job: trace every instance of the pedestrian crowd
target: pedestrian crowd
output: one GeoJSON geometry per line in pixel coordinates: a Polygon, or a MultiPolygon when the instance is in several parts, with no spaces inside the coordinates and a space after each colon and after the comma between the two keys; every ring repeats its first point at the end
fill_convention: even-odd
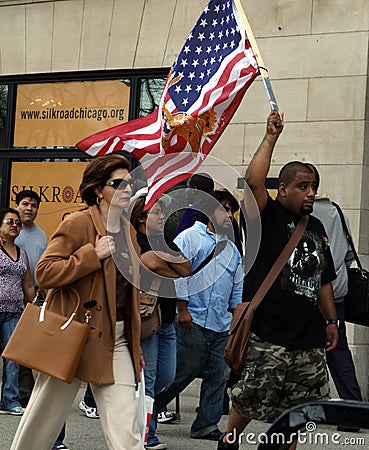
{"type": "MultiPolygon", "coordinates": [[[[87,207],[65,217],[47,243],[45,232],[35,223],[41,199],[33,190],[20,191],[16,197],[16,208],[0,209],[0,315],[1,347],[5,348],[21,316],[26,302],[54,298],[48,309],[57,313],[70,314],[74,307],[72,289],[86,300],[94,288],[96,304],[92,309],[91,330],[73,381],[69,384],[4,359],[0,413],[22,416],[11,446],[12,450],[68,449],[65,440],[68,414],[82,383],[86,383],[85,394],[78,407],[88,418],[100,420],[108,448],[115,450],[167,449],[171,444],[161,442],[158,426],[178,419],[167,407],[196,378],[201,379],[199,402],[190,431],[191,438],[216,441],[218,450],[238,449],[240,437],[251,419],[273,421],[287,409],[302,403],[329,398],[328,367],[340,398],[362,401],[361,392],[347,340],[344,310],[348,284],[347,269],[354,259],[343,229],[337,209],[327,195],[318,195],[321,175],[313,164],[297,161],[289,161],[279,170],[277,198],[272,198],[265,186],[276,144],[284,126],[283,114],[273,110],[268,117],[265,134],[246,171],[245,180],[255,199],[261,218],[261,241],[255,261],[248,273],[244,273],[243,261],[247,247],[242,243],[238,219],[239,203],[229,190],[215,188],[214,180],[207,173],[195,173],[187,182],[186,195],[189,205],[176,225],[173,239],[167,239],[165,214],[172,198],[165,194],[146,209],[147,192],[136,191],[128,159],[118,153],[93,158],[84,170],[79,192],[87,207]],[[223,358],[233,314],[239,304],[251,301],[303,216],[308,218],[306,227],[298,244],[259,305],[253,317],[242,374],[233,373],[223,358]],[[160,325],[143,337],[140,332],[143,293],[150,293],[160,325]],[[143,376],[145,383],[145,395],[154,402],[146,430],[140,430],[137,408],[137,386],[143,376]],[[222,414],[229,414],[227,431],[217,428],[222,414]]],[[[84,311],[82,304],[76,318],[83,322],[84,311]]]]}

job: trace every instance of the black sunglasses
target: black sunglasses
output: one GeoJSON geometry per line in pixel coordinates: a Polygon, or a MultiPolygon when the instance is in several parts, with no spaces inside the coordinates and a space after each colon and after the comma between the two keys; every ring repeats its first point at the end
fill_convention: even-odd
{"type": "Polygon", "coordinates": [[[130,179],[116,179],[106,182],[106,186],[110,186],[117,190],[122,190],[126,189],[127,186],[130,186],[132,188],[134,184],[134,179],[132,178],[128,178],[130,179]]]}

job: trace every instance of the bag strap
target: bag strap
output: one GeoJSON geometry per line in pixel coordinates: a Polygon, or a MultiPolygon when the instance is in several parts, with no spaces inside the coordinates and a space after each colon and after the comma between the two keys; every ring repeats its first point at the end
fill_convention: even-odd
{"type": "Polygon", "coordinates": [[[356,263],[360,270],[362,270],[362,266],[356,250],[351,236],[346,223],[342,210],[338,204],[332,201],[332,205],[336,207],[337,210],[341,220],[343,230],[345,234],[346,238],[353,253],[356,263]]]}
{"type": "Polygon", "coordinates": [[[97,289],[98,282],[101,276],[101,270],[97,270],[95,275],[93,283],[90,294],[89,299],[90,300],[94,300],[97,289]]]}
{"type": "Polygon", "coordinates": [[[146,292],[151,293],[158,295],[159,287],[160,287],[161,279],[159,277],[155,277],[152,282],[148,291],[146,292]]]}
{"type": "Polygon", "coordinates": [[[259,287],[246,311],[250,314],[254,312],[278,276],[284,266],[287,262],[293,251],[300,240],[306,228],[310,216],[306,215],[302,216],[297,225],[286,245],[275,262],[262,283],[259,287]]]}
{"type": "Polygon", "coordinates": [[[227,240],[226,239],[216,243],[216,244],[209,255],[203,261],[192,273],[192,275],[196,274],[198,272],[204,267],[215,257],[225,248],[227,244],[227,240]]]}

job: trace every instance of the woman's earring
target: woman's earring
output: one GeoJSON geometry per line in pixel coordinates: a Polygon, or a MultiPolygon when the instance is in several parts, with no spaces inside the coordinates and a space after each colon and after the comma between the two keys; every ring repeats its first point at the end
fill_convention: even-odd
{"type": "Polygon", "coordinates": [[[98,196],[97,195],[96,203],[99,205],[102,203],[103,199],[104,198],[102,198],[98,196]]]}

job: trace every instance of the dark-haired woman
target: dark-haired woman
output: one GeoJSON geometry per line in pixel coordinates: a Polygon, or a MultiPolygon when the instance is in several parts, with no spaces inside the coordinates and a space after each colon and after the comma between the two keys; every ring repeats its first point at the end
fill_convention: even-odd
{"type": "MultiPolygon", "coordinates": [[[[132,182],[128,160],[121,155],[113,154],[93,159],[85,169],[80,187],[80,195],[89,207],[84,210],[68,215],[54,233],[36,268],[36,277],[40,288],[49,289],[48,297],[52,296],[55,288],[63,288],[51,299],[50,309],[69,317],[75,306],[75,300],[69,286],[78,291],[82,304],[89,299],[95,277],[97,277],[97,287],[94,299],[98,303],[93,309],[90,334],[73,381],[68,384],[42,374],[37,377],[29,403],[20,423],[12,445],[11,450],[46,450],[51,447],[65,420],[77,394],[82,381],[90,383],[100,415],[101,423],[108,448],[115,450],[144,450],[138,430],[136,415],[135,379],[139,379],[140,369],[143,365],[140,346],[140,320],[137,289],[133,286],[138,275],[138,267],[129,256],[134,255],[135,236],[131,237],[130,226],[122,213],[129,203],[132,190],[132,182]],[[122,256],[116,254],[116,245],[109,231],[120,234],[126,248],[126,270],[123,274],[118,269],[113,258],[122,256]]],[[[83,321],[85,311],[81,304],[76,320],[83,321]]]]}
{"type": "MultiPolygon", "coordinates": [[[[174,321],[176,310],[176,296],[173,279],[190,275],[192,271],[191,263],[179,253],[173,252],[166,245],[163,234],[165,221],[163,210],[164,204],[164,199],[156,201],[150,209],[144,211],[146,196],[141,196],[135,202],[130,213],[130,220],[137,232],[137,241],[141,250],[141,261],[148,270],[142,269],[141,274],[141,289],[147,293],[156,275],[160,275],[159,300],[162,321],[161,330],[152,336],[140,341],[145,361],[145,394],[152,398],[166,386],[172,382],[175,376],[176,368],[176,335],[174,325],[174,321]]],[[[155,410],[150,423],[146,449],[163,450],[167,448],[166,444],[160,442],[156,434],[155,410]]],[[[162,198],[169,198],[167,195],[162,198]]]]}
{"type": "MultiPolygon", "coordinates": [[[[25,302],[32,302],[34,295],[34,290],[27,256],[25,251],[19,247],[14,243],[15,239],[19,235],[22,224],[20,216],[18,211],[12,208],[5,208],[0,210],[0,339],[2,348],[4,348],[9,340],[19,320],[24,308],[25,302]]],[[[3,358],[3,366],[0,414],[23,415],[23,409],[19,402],[19,391],[18,387],[19,365],[14,362],[3,358]]]]}

